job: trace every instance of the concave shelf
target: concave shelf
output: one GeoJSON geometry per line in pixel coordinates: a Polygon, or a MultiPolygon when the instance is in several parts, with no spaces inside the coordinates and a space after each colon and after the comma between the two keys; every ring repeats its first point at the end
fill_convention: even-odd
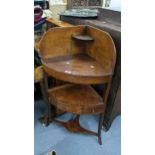
{"type": "Polygon", "coordinates": [[[83,41],[93,41],[95,39],[91,37],[92,36],[81,34],[82,35],[72,34],[72,38],[83,41]]]}
{"type": "Polygon", "coordinates": [[[54,69],[56,71],[64,73],[69,75],[82,76],[94,76],[96,77],[101,76],[105,76],[107,73],[106,68],[96,61],[96,60],[85,54],[77,54],[75,55],[71,55],[61,56],[53,58],[49,58],[44,60],[43,63],[49,67],[50,69],[54,69]]]}
{"type": "Polygon", "coordinates": [[[110,72],[109,70],[106,66],[102,65],[93,58],[89,56],[86,54],[75,54],[77,55],[72,55],[60,56],[52,58],[50,58],[42,59],[42,61],[44,68],[48,74],[49,74],[60,80],[63,80],[76,83],[101,83],[101,82],[103,79],[103,77],[108,76],[112,74],[112,69],[110,72]]]}

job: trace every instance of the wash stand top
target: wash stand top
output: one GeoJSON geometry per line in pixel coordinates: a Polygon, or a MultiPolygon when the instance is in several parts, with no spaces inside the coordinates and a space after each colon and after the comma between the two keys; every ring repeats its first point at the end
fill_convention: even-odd
{"type": "Polygon", "coordinates": [[[74,27],[57,28],[53,28],[48,30],[46,34],[43,37],[40,43],[40,56],[42,60],[43,66],[45,70],[49,75],[53,76],[57,79],[74,83],[87,84],[97,84],[106,82],[113,74],[116,60],[116,52],[115,47],[113,41],[108,33],[92,27],[88,26],[72,26],[74,27]]]}

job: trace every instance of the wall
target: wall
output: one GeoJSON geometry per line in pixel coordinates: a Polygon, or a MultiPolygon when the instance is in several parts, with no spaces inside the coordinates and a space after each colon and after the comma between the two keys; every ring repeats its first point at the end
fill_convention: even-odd
{"type": "Polygon", "coordinates": [[[52,16],[53,18],[58,19],[59,19],[59,17],[58,13],[65,11],[67,8],[67,2],[66,4],[67,0],[50,0],[50,10],[51,10],[53,15],[52,16]]]}

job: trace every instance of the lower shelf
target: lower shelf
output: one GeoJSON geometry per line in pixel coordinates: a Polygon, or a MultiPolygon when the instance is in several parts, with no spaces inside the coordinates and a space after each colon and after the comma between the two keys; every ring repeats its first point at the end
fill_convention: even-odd
{"type": "Polygon", "coordinates": [[[77,114],[93,114],[102,113],[104,110],[104,104],[102,100],[102,97],[97,94],[97,93],[91,86],[87,85],[83,85],[65,84],[67,85],[60,86],[50,89],[49,88],[48,94],[49,98],[49,102],[55,106],[59,109],[63,111],[72,113],[77,114]]]}

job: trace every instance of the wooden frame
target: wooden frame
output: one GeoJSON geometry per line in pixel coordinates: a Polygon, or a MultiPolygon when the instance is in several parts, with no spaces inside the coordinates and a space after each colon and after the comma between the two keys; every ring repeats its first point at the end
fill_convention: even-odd
{"type": "Polygon", "coordinates": [[[71,132],[76,132],[85,133],[98,136],[99,144],[102,144],[101,137],[101,133],[104,115],[111,84],[113,74],[116,60],[116,50],[113,41],[108,33],[92,27],[88,26],[72,26],[74,27],[54,28],[50,29],[43,37],[40,43],[40,55],[42,62],[44,71],[45,89],[47,102],[48,106],[47,126],[50,122],[54,121],[61,124],[71,132]],[[93,132],[88,130],[81,127],[79,122],[79,118],[81,114],[99,114],[98,132],[93,132]],[[65,122],[57,120],[52,116],[51,105],[55,105],[58,109],[75,114],[76,114],[76,118],[65,122]],[[66,82],[71,83],[49,89],[47,75],[66,82]],[[101,97],[96,93],[91,86],[93,84],[105,84],[105,88],[101,97]]]}

